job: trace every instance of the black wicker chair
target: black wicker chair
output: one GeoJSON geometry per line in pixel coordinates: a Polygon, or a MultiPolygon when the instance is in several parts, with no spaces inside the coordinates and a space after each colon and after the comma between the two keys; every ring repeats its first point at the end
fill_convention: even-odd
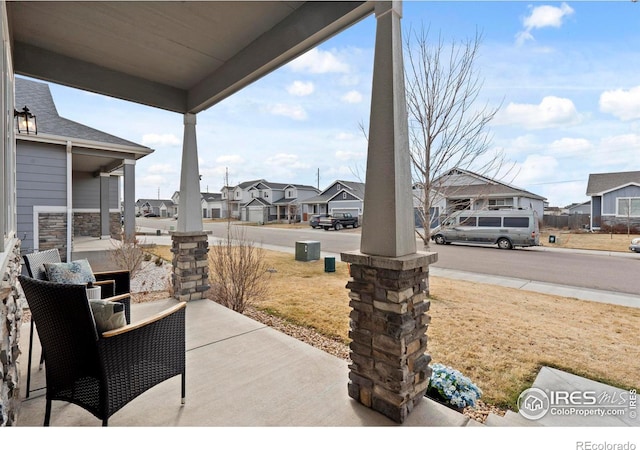
{"type": "MultiPolygon", "coordinates": [[[[124,306],[127,323],[130,323],[130,301],[128,296],[130,289],[130,279],[129,272],[124,270],[117,271],[93,272],[96,279],[95,285],[101,287],[101,298],[121,302],[124,306]]],[[[41,280],[46,280],[47,278],[45,267],[45,263],[57,263],[61,262],[60,254],[58,249],[47,250],[23,255],[25,266],[30,277],[41,280]]],[[[28,355],[28,368],[25,398],[29,398],[31,391],[31,369],[33,344],[34,324],[33,317],[30,326],[30,331],[28,355]]],[[[41,371],[44,361],[44,352],[42,352],[39,365],[41,371]]]]}
{"type": "Polygon", "coordinates": [[[84,286],[56,283],[20,276],[19,280],[24,292],[39,333],[43,349],[46,353],[46,407],[44,425],[49,426],[52,400],[62,400],[78,405],[102,420],[102,425],[107,427],[109,418],[129,402],[147,390],[163,381],[178,375],[182,377],[181,388],[182,404],[185,398],[185,319],[186,303],[182,302],[145,320],[99,334],[96,329],[84,286]]]}

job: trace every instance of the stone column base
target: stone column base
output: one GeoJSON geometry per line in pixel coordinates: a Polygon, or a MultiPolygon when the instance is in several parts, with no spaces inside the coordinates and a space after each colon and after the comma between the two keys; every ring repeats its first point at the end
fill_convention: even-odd
{"type": "Polygon", "coordinates": [[[437,253],[427,253],[421,252],[397,258],[392,258],[366,255],[359,252],[341,253],[342,260],[351,264],[350,271],[352,278],[347,284],[352,310],[350,315],[351,361],[348,388],[349,396],[401,424],[424,395],[428,387],[431,370],[428,365],[431,359],[427,352],[427,329],[430,318],[427,314],[429,308],[428,265],[437,262],[437,253]]]}
{"type": "Polygon", "coordinates": [[[173,232],[172,237],[173,245],[171,250],[173,254],[173,273],[172,278],[175,298],[181,301],[187,301],[205,298],[205,292],[210,288],[209,284],[208,275],[209,270],[208,263],[208,237],[206,233],[202,232],[173,232]]]}

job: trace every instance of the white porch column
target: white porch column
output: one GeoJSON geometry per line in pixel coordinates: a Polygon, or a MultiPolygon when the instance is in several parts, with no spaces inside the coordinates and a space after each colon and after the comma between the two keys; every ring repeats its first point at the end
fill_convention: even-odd
{"type": "Polygon", "coordinates": [[[200,193],[198,160],[196,134],[196,115],[187,112],[184,116],[184,137],[183,142],[179,208],[177,230],[172,234],[173,270],[173,278],[174,296],[181,301],[199,300],[206,297],[206,292],[209,288],[208,275],[208,236],[203,230],[201,194],[200,193]]]}
{"type": "Polygon", "coordinates": [[[135,238],[135,160],[129,159],[125,159],[123,162],[123,180],[124,202],[124,233],[125,239],[129,240],[135,238]]]}
{"type": "Polygon", "coordinates": [[[110,174],[102,172],[100,175],[100,224],[101,232],[100,239],[110,239],[110,230],[109,197],[110,174]]]}
{"type": "Polygon", "coordinates": [[[365,254],[390,257],[398,257],[415,253],[416,247],[414,224],[407,114],[403,66],[401,25],[401,1],[390,2],[376,2],[375,11],[377,22],[371,107],[366,177],[366,188],[360,251],[365,254]]]}
{"type": "Polygon", "coordinates": [[[180,199],[179,212],[177,226],[177,231],[182,232],[186,232],[203,231],[201,207],[201,201],[196,132],[196,114],[186,113],[184,116],[184,129],[180,191],[180,199]]]}

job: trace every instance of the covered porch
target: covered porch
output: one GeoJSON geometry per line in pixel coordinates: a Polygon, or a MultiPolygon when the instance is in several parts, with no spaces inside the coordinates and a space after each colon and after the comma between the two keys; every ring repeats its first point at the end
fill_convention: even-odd
{"type": "MultiPolygon", "coordinates": [[[[180,405],[180,376],[168,380],[141,395],[111,417],[109,424],[113,427],[210,427],[214,426],[285,427],[349,427],[370,426],[374,427],[397,426],[396,422],[348,397],[346,393],[349,370],[345,361],[208,300],[189,301],[186,314],[187,384],[186,404],[180,405]]],[[[482,426],[478,422],[424,397],[402,426],[482,426]]],[[[42,427],[45,409],[44,371],[33,365],[31,398],[22,400],[18,423],[19,427],[42,427]]],[[[75,405],[53,401],[51,427],[101,426],[101,421],[75,405]]],[[[132,305],[132,320],[146,317],[175,303],[174,299],[132,305]]],[[[27,339],[23,339],[21,361],[21,384],[25,383],[27,339]]],[[[40,352],[39,340],[34,341],[34,359],[38,360],[40,352]]],[[[28,323],[22,326],[22,336],[28,336],[28,323]]]]}

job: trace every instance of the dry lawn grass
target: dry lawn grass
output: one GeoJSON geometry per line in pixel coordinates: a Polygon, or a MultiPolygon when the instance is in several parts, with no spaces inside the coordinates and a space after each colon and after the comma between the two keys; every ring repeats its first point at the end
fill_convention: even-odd
{"type": "MultiPolygon", "coordinates": [[[[530,385],[543,364],[624,388],[640,387],[640,360],[638,356],[638,337],[640,333],[640,309],[597,303],[494,286],[434,277],[430,277],[431,302],[428,350],[435,362],[440,362],[462,371],[478,384],[484,392],[483,400],[490,404],[513,407],[519,393],[530,385]]],[[[293,254],[265,251],[270,267],[276,270],[270,277],[270,297],[255,307],[300,325],[311,327],[323,334],[348,342],[349,300],[345,286],[349,278],[347,265],[336,260],[336,273],[324,273],[324,261],[297,262],[293,254]]],[[[158,256],[171,257],[168,248],[157,247],[158,256]]]]}
{"type": "Polygon", "coordinates": [[[605,233],[598,233],[574,232],[555,230],[542,230],[540,241],[545,247],[567,248],[608,251],[630,252],[628,248],[632,238],[640,237],[640,235],[613,234],[605,233]],[[556,235],[556,244],[549,243],[549,235],[556,235]]]}

